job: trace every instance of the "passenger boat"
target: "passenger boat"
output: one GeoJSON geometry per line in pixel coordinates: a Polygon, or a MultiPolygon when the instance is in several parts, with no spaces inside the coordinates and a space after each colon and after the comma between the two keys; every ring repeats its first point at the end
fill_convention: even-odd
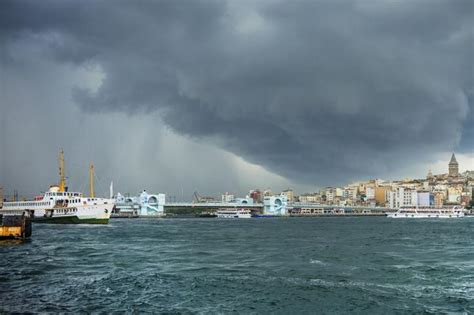
{"type": "Polygon", "coordinates": [[[397,212],[387,213],[387,217],[392,218],[460,218],[465,216],[464,208],[457,206],[452,207],[454,208],[400,208],[397,212]]]}
{"type": "Polygon", "coordinates": [[[23,201],[5,202],[0,207],[0,214],[7,215],[27,215],[33,222],[52,223],[75,224],[81,223],[96,224],[107,224],[115,204],[114,199],[100,198],[96,198],[94,192],[93,165],[90,166],[90,197],[85,197],[81,192],[69,192],[66,185],[64,166],[64,152],[61,150],[59,157],[60,167],[60,184],[50,186],[49,191],[31,201],[23,201]]]}
{"type": "Polygon", "coordinates": [[[217,217],[217,214],[214,212],[209,211],[205,211],[200,213],[197,215],[199,218],[213,218],[217,217]]]}
{"type": "Polygon", "coordinates": [[[217,214],[217,218],[251,218],[251,211],[248,209],[228,208],[221,208],[223,209],[219,209],[216,213],[217,214]]]}

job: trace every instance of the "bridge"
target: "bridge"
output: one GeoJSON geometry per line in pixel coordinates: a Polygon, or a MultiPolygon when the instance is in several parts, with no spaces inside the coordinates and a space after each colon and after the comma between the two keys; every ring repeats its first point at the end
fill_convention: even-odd
{"type": "MultiPolygon", "coordinates": [[[[240,203],[230,202],[226,203],[222,202],[207,202],[203,203],[183,202],[167,202],[164,206],[165,208],[180,207],[194,207],[217,208],[243,208],[241,207],[250,208],[263,208],[265,204],[259,203],[240,203]]],[[[356,210],[365,210],[388,211],[395,211],[398,209],[394,209],[385,207],[358,206],[340,206],[336,205],[316,204],[308,204],[295,202],[287,205],[287,209],[296,208],[321,209],[333,209],[356,210]]]]}
{"type": "Polygon", "coordinates": [[[296,215],[353,214],[381,214],[397,210],[384,207],[362,206],[343,206],[322,204],[302,203],[297,202],[288,204],[281,196],[266,197],[263,203],[253,203],[252,201],[244,200],[237,202],[165,202],[164,195],[149,195],[143,192],[140,198],[132,198],[117,200],[114,216],[118,217],[121,216],[131,217],[132,216],[146,215],[157,216],[166,214],[185,215],[198,214],[204,211],[212,210],[216,210],[220,208],[246,208],[258,213],[281,215],[287,214],[296,215]]]}
{"type": "Polygon", "coordinates": [[[246,203],[226,202],[228,203],[222,202],[205,202],[201,203],[185,202],[167,202],[164,206],[165,208],[188,207],[211,208],[209,209],[218,208],[243,208],[241,207],[260,209],[264,207],[265,206],[261,203],[256,203],[252,204],[250,203],[246,203]]]}
{"type": "Polygon", "coordinates": [[[320,204],[308,204],[296,202],[288,206],[287,208],[295,208],[316,209],[344,209],[345,211],[362,210],[371,210],[379,212],[397,211],[399,209],[387,208],[389,207],[371,206],[344,206],[320,204]]]}

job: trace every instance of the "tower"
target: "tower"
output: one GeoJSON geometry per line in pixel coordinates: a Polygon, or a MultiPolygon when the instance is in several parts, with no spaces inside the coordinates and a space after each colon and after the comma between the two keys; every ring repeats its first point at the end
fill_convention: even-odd
{"type": "Polygon", "coordinates": [[[454,153],[453,152],[451,159],[449,163],[449,176],[458,176],[459,174],[459,166],[454,153]]]}

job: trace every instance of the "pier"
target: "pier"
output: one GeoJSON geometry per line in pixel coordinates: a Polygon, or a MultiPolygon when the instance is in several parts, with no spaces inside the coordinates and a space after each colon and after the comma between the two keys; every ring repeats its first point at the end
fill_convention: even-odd
{"type": "Polygon", "coordinates": [[[31,237],[32,231],[31,222],[30,218],[24,215],[4,215],[0,214],[0,239],[23,239],[31,237]]]}

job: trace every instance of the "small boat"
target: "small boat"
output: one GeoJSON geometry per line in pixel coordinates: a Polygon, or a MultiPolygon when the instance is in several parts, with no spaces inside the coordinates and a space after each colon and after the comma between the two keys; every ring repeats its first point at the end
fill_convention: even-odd
{"type": "Polygon", "coordinates": [[[205,211],[198,214],[199,219],[200,218],[213,218],[217,217],[217,214],[215,212],[205,211]]]}
{"type": "Polygon", "coordinates": [[[400,208],[397,212],[387,213],[387,217],[392,218],[460,218],[465,216],[465,209],[459,206],[455,206],[452,208],[400,208]]]}
{"type": "Polygon", "coordinates": [[[217,216],[217,218],[251,218],[251,211],[248,209],[228,208],[221,208],[216,212],[217,216]]]}

